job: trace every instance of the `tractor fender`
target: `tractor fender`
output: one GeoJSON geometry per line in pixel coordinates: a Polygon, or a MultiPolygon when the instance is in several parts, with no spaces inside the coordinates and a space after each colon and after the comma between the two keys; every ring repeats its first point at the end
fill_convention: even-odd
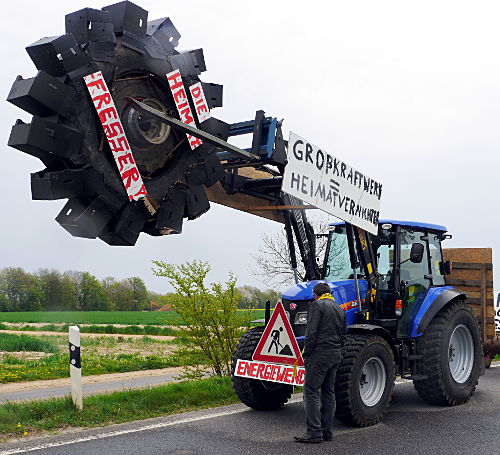
{"type": "Polygon", "coordinates": [[[452,301],[457,300],[466,300],[467,298],[466,294],[450,286],[438,288],[431,288],[427,294],[416,314],[411,325],[411,330],[410,337],[414,338],[422,335],[424,331],[437,314],[440,311],[448,304],[452,301]]]}
{"type": "Polygon", "coordinates": [[[346,329],[347,334],[360,333],[368,333],[375,334],[381,337],[387,341],[393,352],[395,360],[398,358],[398,353],[394,343],[394,341],[390,333],[383,327],[372,324],[362,323],[352,324],[347,326],[346,329]]]}

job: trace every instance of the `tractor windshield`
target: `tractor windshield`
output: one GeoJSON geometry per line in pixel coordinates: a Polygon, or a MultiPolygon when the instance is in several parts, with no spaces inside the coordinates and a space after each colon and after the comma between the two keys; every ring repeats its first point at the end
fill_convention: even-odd
{"type": "Polygon", "coordinates": [[[330,233],[327,250],[327,254],[325,264],[325,275],[324,279],[331,281],[336,281],[349,279],[353,279],[353,272],[351,267],[345,226],[340,225],[335,227],[330,233]]]}

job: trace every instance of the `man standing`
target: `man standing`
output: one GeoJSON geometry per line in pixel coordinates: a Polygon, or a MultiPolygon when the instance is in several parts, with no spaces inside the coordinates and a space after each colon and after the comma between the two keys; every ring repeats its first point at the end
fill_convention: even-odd
{"type": "Polygon", "coordinates": [[[333,421],[335,410],[335,398],[334,389],[336,372],[342,358],[341,349],[346,331],[345,311],[336,303],[330,292],[328,283],[320,282],[313,289],[315,300],[309,304],[304,352],[305,360],[305,380],[303,392],[306,416],[307,431],[303,436],[295,437],[296,442],[309,443],[319,443],[323,441],[331,441],[333,433],[333,421]]]}

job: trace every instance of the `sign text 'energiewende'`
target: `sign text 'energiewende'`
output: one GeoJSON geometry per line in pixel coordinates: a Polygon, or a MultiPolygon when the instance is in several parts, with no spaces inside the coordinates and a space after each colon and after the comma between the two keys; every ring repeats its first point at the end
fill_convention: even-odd
{"type": "Polygon", "coordinates": [[[288,365],[280,365],[267,363],[258,361],[238,359],[235,369],[234,374],[236,376],[267,381],[297,386],[303,386],[304,383],[305,367],[297,367],[295,377],[293,371],[295,367],[288,365]]]}

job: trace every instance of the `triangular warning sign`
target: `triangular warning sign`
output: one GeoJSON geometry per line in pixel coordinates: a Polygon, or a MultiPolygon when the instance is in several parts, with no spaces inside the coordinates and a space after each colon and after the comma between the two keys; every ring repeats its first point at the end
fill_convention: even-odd
{"type": "Polygon", "coordinates": [[[253,360],[276,363],[281,364],[294,365],[298,358],[298,366],[304,365],[301,353],[289,321],[287,317],[282,303],[278,302],[252,357],[253,360]]]}

